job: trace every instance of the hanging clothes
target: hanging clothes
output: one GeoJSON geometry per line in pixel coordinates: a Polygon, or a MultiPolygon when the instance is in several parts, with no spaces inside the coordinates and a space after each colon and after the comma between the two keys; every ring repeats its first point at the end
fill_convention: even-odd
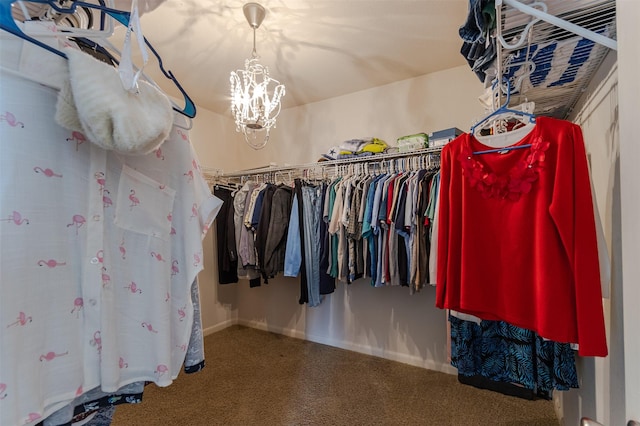
{"type": "MultiPolygon", "coordinates": [[[[126,157],[97,147],[79,133],[67,131],[54,123],[57,89],[50,84],[49,68],[39,68],[45,79],[41,84],[1,71],[0,110],[5,111],[5,119],[0,124],[0,227],[2,256],[0,263],[0,322],[2,330],[0,346],[0,382],[6,391],[0,412],[0,424],[24,424],[42,420],[78,396],[99,387],[106,392],[115,392],[131,382],[150,381],[167,387],[177,375],[184,362],[193,324],[192,283],[203,266],[202,240],[222,203],[208,191],[186,131],[174,126],[167,141],[152,154],[126,157]]],[[[3,39],[1,49],[3,67],[17,66],[14,54],[4,54],[20,39],[3,39]]],[[[53,57],[46,59],[52,63],[63,59],[53,57]]]]}
{"type": "MultiPolygon", "coordinates": [[[[247,278],[249,278],[250,287],[255,287],[260,286],[260,274],[258,266],[257,256],[255,246],[255,233],[252,224],[252,220],[256,203],[260,193],[264,186],[247,182],[247,192],[244,207],[240,210],[244,213],[241,218],[240,233],[240,238],[237,249],[240,258],[244,269],[252,272],[246,272],[247,278]]],[[[239,270],[239,276],[241,275],[239,270]]]]}
{"type": "Polygon", "coordinates": [[[265,255],[266,247],[270,225],[273,196],[274,196],[276,190],[276,186],[272,184],[267,183],[261,193],[261,203],[257,205],[253,216],[259,218],[254,222],[251,223],[255,233],[255,243],[257,258],[257,264],[265,284],[268,284],[268,278],[273,278],[267,272],[265,266],[265,255]]]}
{"type": "Polygon", "coordinates": [[[320,292],[320,237],[319,233],[320,229],[321,209],[321,188],[316,186],[302,185],[303,206],[304,245],[306,263],[308,302],[309,306],[317,306],[321,303],[320,292]]]}
{"type": "Polygon", "coordinates": [[[216,235],[218,266],[218,282],[222,284],[238,283],[238,259],[235,240],[234,207],[232,191],[226,188],[222,188],[215,186],[213,194],[224,202],[216,219],[216,235]]]}
{"type": "Polygon", "coordinates": [[[417,292],[429,281],[428,256],[431,222],[424,218],[433,214],[437,191],[431,180],[437,169],[429,170],[420,169],[377,175],[367,173],[349,174],[315,184],[310,181],[294,179],[294,188],[268,183],[258,184],[248,181],[234,196],[235,217],[238,256],[243,264],[255,262],[255,270],[263,274],[265,280],[281,272],[288,277],[300,277],[300,303],[318,307],[323,295],[335,292],[336,280],[349,284],[363,277],[370,277],[374,286],[401,285],[410,287],[410,294],[417,292]],[[416,277],[422,280],[420,285],[415,284],[416,277]],[[256,245],[251,248],[252,234],[256,245]]]}
{"type": "Polygon", "coordinates": [[[335,291],[335,279],[330,274],[330,238],[328,230],[328,225],[324,215],[324,207],[329,205],[327,200],[329,189],[329,185],[323,183],[320,189],[321,195],[320,204],[321,208],[318,212],[319,216],[318,221],[319,226],[318,231],[318,239],[320,243],[320,248],[319,271],[320,275],[319,292],[320,295],[324,295],[332,293],[335,291]]]}
{"type": "Polygon", "coordinates": [[[234,222],[236,245],[236,250],[238,258],[237,274],[239,278],[249,280],[251,287],[260,286],[260,275],[256,267],[254,257],[252,258],[254,251],[252,246],[253,236],[249,236],[249,230],[244,224],[245,211],[250,200],[250,196],[256,186],[255,182],[247,181],[236,193],[234,197],[234,222]]]}
{"type": "Polygon", "coordinates": [[[537,392],[542,391],[550,395],[553,390],[566,390],[579,387],[576,370],[574,352],[570,344],[548,341],[531,331],[517,327],[501,321],[482,321],[478,323],[449,316],[451,328],[451,364],[458,369],[459,374],[469,377],[482,376],[495,382],[514,383],[537,392]]]}
{"type": "Polygon", "coordinates": [[[487,320],[502,320],[519,327],[531,330],[548,339],[558,342],[579,344],[579,354],[585,356],[607,356],[607,349],[602,306],[598,254],[590,184],[584,144],[580,127],[569,122],[545,117],[538,117],[534,128],[514,145],[532,145],[526,149],[514,149],[482,155],[478,153],[489,148],[470,134],[462,135],[444,147],[442,153],[438,247],[437,306],[471,314],[487,320]]]}
{"type": "Polygon", "coordinates": [[[279,273],[284,271],[285,259],[285,254],[289,219],[292,209],[292,199],[293,189],[285,185],[281,185],[276,188],[273,196],[265,250],[264,259],[262,266],[265,274],[270,277],[274,277],[279,273]]]}
{"type": "MultiPolygon", "coordinates": [[[[294,179],[294,191],[296,195],[297,202],[299,231],[301,247],[304,246],[305,237],[304,214],[302,183],[301,179],[294,179]]],[[[307,260],[307,256],[304,249],[300,251],[300,293],[299,304],[304,304],[309,302],[308,294],[308,277],[306,264],[307,260]]],[[[293,206],[292,209],[297,207],[293,206]]]]}

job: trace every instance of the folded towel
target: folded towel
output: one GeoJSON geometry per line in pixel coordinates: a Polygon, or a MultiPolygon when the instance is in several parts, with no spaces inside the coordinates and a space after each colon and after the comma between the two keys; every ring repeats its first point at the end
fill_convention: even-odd
{"type": "Polygon", "coordinates": [[[360,151],[364,145],[371,142],[373,138],[366,138],[362,139],[353,139],[341,142],[340,147],[341,151],[356,153],[360,151]]]}
{"type": "Polygon", "coordinates": [[[386,151],[388,147],[386,143],[379,139],[375,138],[372,142],[367,144],[363,147],[362,148],[360,152],[382,153],[386,151]]]}
{"type": "Polygon", "coordinates": [[[329,148],[326,153],[322,154],[323,157],[328,160],[336,160],[341,151],[339,146],[335,146],[330,148],[329,148]]]}
{"type": "Polygon", "coordinates": [[[363,152],[355,154],[357,153],[344,154],[340,153],[337,157],[337,159],[352,159],[370,156],[375,155],[371,152],[363,152]]]}

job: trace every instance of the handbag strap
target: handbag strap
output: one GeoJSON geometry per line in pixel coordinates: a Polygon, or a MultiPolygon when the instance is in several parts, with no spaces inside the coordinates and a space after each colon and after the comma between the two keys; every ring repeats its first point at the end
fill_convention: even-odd
{"type": "Polygon", "coordinates": [[[141,28],[137,0],[132,0],[132,5],[130,17],[125,36],[123,48],[121,54],[121,60],[118,68],[118,72],[123,86],[125,90],[134,93],[138,93],[138,80],[144,68],[148,61],[148,53],[141,28]],[[131,36],[132,31],[135,34],[137,43],[140,49],[143,60],[143,65],[135,73],[132,59],[131,36]]]}

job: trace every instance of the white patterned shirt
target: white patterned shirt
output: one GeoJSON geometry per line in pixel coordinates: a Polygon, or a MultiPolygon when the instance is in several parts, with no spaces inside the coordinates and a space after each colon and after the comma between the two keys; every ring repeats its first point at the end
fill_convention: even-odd
{"type": "MultiPolygon", "coordinates": [[[[194,319],[190,288],[203,263],[202,240],[223,202],[212,195],[203,178],[187,131],[174,127],[167,141],[157,151],[145,156],[124,156],[94,146],[80,133],[60,128],[54,120],[57,90],[3,71],[0,78],[0,425],[34,424],[85,392],[98,386],[108,393],[136,381],[151,381],[167,387],[178,374],[184,360],[194,319]]],[[[14,59],[8,40],[2,39],[2,66],[14,59]]]]}

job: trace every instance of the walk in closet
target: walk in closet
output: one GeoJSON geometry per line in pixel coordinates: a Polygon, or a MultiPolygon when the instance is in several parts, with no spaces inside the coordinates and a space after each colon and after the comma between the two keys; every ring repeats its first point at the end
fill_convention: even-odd
{"type": "Polygon", "coordinates": [[[457,376],[462,383],[527,400],[549,399],[561,425],[576,425],[587,418],[609,426],[640,420],[640,317],[635,306],[640,299],[639,150],[634,126],[640,109],[639,3],[634,0],[465,0],[305,2],[264,0],[265,22],[247,26],[241,0],[194,2],[138,0],[64,2],[0,0],[0,425],[56,426],[117,401],[139,402],[147,381],[169,388],[177,376],[207,368],[202,339],[236,324],[457,376]],[[263,148],[254,149],[236,127],[229,103],[229,76],[251,53],[269,65],[271,77],[283,83],[282,108],[263,148]],[[234,199],[268,187],[270,213],[256,214],[263,232],[246,234],[253,247],[241,254],[234,199]],[[400,137],[457,128],[464,133],[444,146],[425,147],[406,152],[397,145],[400,137]],[[382,141],[384,151],[335,160],[335,148],[356,141],[382,141]],[[459,273],[469,274],[463,281],[488,290],[464,301],[456,295],[474,290],[450,285],[459,273]],[[500,161],[520,156],[519,173],[491,174],[500,161]],[[536,291],[523,296],[494,283],[505,279],[536,291]],[[579,283],[574,290],[550,286],[564,274],[579,283]],[[256,253],[259,264],[250,270],[237,264],[256,253]],[[495,360],[495,351],[514,355],[507,367],[495,360]],[[313,223],[304,217],[310,204],[316,209],[313,223]],[[345,213],[342,218],[332,210],[337,198],[345,213]],[[519,359],[517,344],[530,354],[519,359]],[[460,176],[474,182],[466,190],[460,176]],[[484,285],[481,276],[499,277],[484,285]],[[274,213],[278,201],[288,208],[274,213]],[[298,226],[291,228],[295,206],[298,226]]]}

